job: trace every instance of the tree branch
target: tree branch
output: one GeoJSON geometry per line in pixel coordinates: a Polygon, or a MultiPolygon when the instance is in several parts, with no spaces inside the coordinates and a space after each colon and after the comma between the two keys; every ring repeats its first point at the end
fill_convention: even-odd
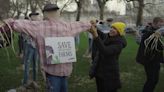
{"type": "Polygon", "coordinates": [[[147,5],[159,5],[164,3],[164,2],[159,2],[161,3],[152,4],[154,3],[147,3],[143,4],[146,6],[147,5]]]}
{"type": "Polygon", "coordinates": [[[126,0],[126,2],[130,2],[137,1],[139,0],[126,0]]]}
{"type": "Polygon", "coordinates": [[[77,2],[79,1],[75,0],[76,3],[79,3],[77,2]]]}
{"type": "MultiPolygon", "coordinates": [[[[73,0],[68,0],[61,9],[60,14],[62,13],[65,7],[66,7],[73,2],[73,0]]],[[[79,1],[75,0],[75,3],[77,1],[78,4],[78,2],[79,1]]]]}

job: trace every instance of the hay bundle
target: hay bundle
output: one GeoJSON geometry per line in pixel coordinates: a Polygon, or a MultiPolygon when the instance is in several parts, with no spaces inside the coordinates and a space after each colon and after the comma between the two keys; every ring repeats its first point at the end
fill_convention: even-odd
{"type": "Polygon", "coordinates": [[[0,26],[1,24],[0,38],[0,48],[6,47],[12,44],[12,31],[11,27],[7,24],[5,22],[1,21],[0,26]]]}
{"type": "MultiPolygon", "coordinates": [[[[0,30],[1,28],[0,33],[0,48],[3,48],[11,45],[12,47],[12,51],[13,49],[14,55],[15,53],[16,55],[14,46],[13,41],[13,34],[12,33],[13,31],[10,25],[4,21],[2,20],[0,20],[0,30]]],[[[5,48],[7,54],[8,60],[10,56],[9,55],[7,48],[5,48]]]]}
{"type": "Polygon", "coordinates": [[[164,28],[159,28],[161,29],[156,30],[153,34],[148,37],[150,38],[147,38],[144,42],[145,48],[145,52],[144,50],[145,54],[149,53],[150,54],[154,52],[154,51],[157,52],[161,52],[164,50],[159,47],[161,46],[159,46],[160,44],[163,49],[164,44],[164,41],[163,43],[162,38],[164,34],[164,28]]]}

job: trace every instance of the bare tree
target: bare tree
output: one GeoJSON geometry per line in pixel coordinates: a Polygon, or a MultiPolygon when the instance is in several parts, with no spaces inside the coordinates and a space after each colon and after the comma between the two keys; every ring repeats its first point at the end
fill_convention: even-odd
{"type": "Polygon", "coordinates": [[[31,11],[32,12],[36,12],[39,7],[42,11],[42,6],[46,3],[50,1],[44,0],[28,0],[29,2],[30,7],[31,11]]]}
{"type": "Polygon", "coordinates": [[[25,4],[24,0],[11,0],[11,2],[10,2],[12,6],[14,12],[15,10],[16,14],[15,18],[19,18],[20,16],[23,12],[22,12],[25,8],[25,4]]]}
{"type": "Polygon", "coordinates": [[[75,0],[75,1],[77,4],[77,12],[76,21],[80,21],[81,14],[82,6],[82,2],[85,0],[75,0]]]}
{"type": "Polygon", "coordinates": [[[104,12],[105,6],[107,2],[108,1],[110,0],[97,0],[100,11],[100,19],[103,20],[104,18],[104,12]]]}
{"type": "Polygon", "coordinates": [[[164,1],[155,0],[151,0],[151,3],[150,0],[148,4],[147,2],[144,9],[145,12],[149,14],[149,16],[153,17],[156,16],[160,16],[160,17],[164,16],[163,11],[164,13],[164,6],[163,8],[164,1]]]}
{"type": "MultiPolygon", "coordinates": [[[[152,12],[154,15],[153,10],[155,9],[152,9],[156,7],[155,6],[160,4],[163,3],[164,3],[164,2],[161,2],[156,4],[155,1],[157,0],[148,0],[150,1],[146,0],[124,0],[127,2],[133,2],[133,8],[137,8],[138,11],[137,14],[136,26],[142,25],[143,23],[143,19],[144,9],[147,13],[151,14],[152,12]],[[149,8],[151,7],[148,8],[150,9],[145,9],[146,5],[147,7],[149,5],[150,7],[150,5],[154,7],[149,8]],[[135,5],[136,3],[134,2],[137,2],[137,5],[135,5]]],[[[158,11],[157,9],[156,11],[158,11]]]]}
{"type": "Polygon", "coordinates": [[[32,12],[36,12],[38,3],[37,4],[36,0],[29,0],[30,4],[31,13],[32,12]]]}
{"type": "Polygon", "coordinates": [[[58,0],[55,0],[56,5],[58,2],[58,0]]]}
{"type": "MultiPolygon", "coordinates": [[[[42,6],[46,4],[46,3],[50,1],[44,0],[34,0],[38,6],[38,8],[42,10],[43,7],[42,6]]],[[[56,1],[57,3],[57,0],[56,1]]]]}
{"type": "Polygon", "coordinates": [[[133,2],[133,6],[138,9],[137,18],[136,22],[136,26],[142,25],[143,23],[143,11],[145,4],[144,5],[144,0],[125,0],[128,2],[133,2]],[[134,2],[137,2],[138,4],[136,7],[134,2]]]}
{"type": "Polygon", "coordinates": [[[8,15],[10,8],[10,0],[0,0],[0,11],[1,17],[5,17],[3,18],[8,17],[8,15]]]}
{"type": "MultiPolygon", "coordinates": [[[[63,6],[61,9],[60,14],[62,14],[62,13],[66,7],[72,3],[74,1],[72,0],[68,0],[63,6]]],[[[56,3],[57,3],[57,2],[56,1],[56,3]]]]}
{"type": "Polygon", "coordinates": [[[136,26],[142,25],[143,23],[143,10],[145,5],[144,4],[144,0],[138,0],[139,5],[137,17],[136,26]]]}
{"type": "Polygon", "coordinates": [[[27,16],[29,9],[30,1],[28,0],[24,1],[26,2],[25,7],[24,17],[25,16],[27,16]]]}

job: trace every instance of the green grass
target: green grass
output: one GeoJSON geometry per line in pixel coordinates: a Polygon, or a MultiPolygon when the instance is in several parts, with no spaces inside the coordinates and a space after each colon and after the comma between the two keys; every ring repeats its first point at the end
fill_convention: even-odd
{"type": "MultiPolygon", "coordinates": [[[[143,67],[135,62],[135,58],[137,49],[138,49],[138,45],[135,43],[135,39],[132,36],[128,35],[126,36],[128,43],[128,44],[126,48],[123,51],[120,57],[120,68],[122,84],[122,90],[121,88],[119,92],[141,92],[143,84],[145,80],[145,75],[143,69],[143,67]]],[[[74,67],[72,75],[69,78],[69,92],[96,92],[96,87],[95,82],[94,80],[90,80],[88,76],[88,72],[90,64],[89,61],[91,60],[82,57],[85,52],[88,45],[86,36],[82,34],[81,37],[81,42],[79,47],[79,51],[77,53],[77,58],[78,60],[75,64],[74,62],[74,67]]],[[[7,48],[10,56],[9,57],[8,59],[5,49],[0,49],[0,92],[4,92],[9,89],[15,88],[21,85],[21,82],[23,75],[22,71],[19,71],[15,68],[20,66],[20,61],[14,54],[11,48],[7,48]]],[[[160,75],[160,80],[157,86],[156,91],[157,92],[163,92],[164,89],[162,85],[164,85],[164,68],[162,67],[160,75]]],[[[44,88],[45,88],[44,84],[42,80],[43,80],[40,73],[39,76],[39,82],[42,86],[42,88],[40,91],[40,92],[44,92],[44,88]]]]}

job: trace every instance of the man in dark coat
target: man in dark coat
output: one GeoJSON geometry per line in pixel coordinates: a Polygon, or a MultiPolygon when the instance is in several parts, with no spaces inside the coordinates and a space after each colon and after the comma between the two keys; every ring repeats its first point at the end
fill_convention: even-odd
{"type": "MultiPolygon", "coordinates": [[[[138,51],[136,59],[137,62],[143,65],[145,70],[147,79],[143,88],[143,92],[154,92],[155,87],[158,82],[159,79],[160,65],[161,62],[164,62],[163,54],[162,49],[163,51],[163,47],[159,40],[158,41],[157,46],[158,44],[157,49],[161,51],[152,50],[150,45],[148,45],[147,49],[145,46],[145,40],[151,36],[154,32],[160,28],[162,23],[162,19],[158,17],[156,17],[155,19],[154,17],[153,24],[150,26],[145,28],[144,31],[141,41],[138,51]],[[145,50],[146,49],[148,50],[145,50]]],[[[151,42],[150,42],[151,44],[153,43],[151,42]]]]}
{"type": "Polygon", "coordinates": [[[123,48],[125,48],[126,44],[126,41],[124,37],[125,33],[124,30],[126,25],[124,23],[120,22],[115,22],[117,23],[112,24],[112,28],[110,32],[106,34],[105,34],[100,31],[96,31],[96,29],[91,30],[92,36],[93,34],[94,42],[95,47],[96,45],[97,51],[93,51],[93,55],[97,55],[96,56],[92,56],[97,59],[96,64],[97,62],[95,69],[95,75],[97,88],[97,92],[117,92],[118,89],[121,88],[120,76],[119,69],[119,64],[118,62],[119,56],[123,48]],[[95,53],[99,52],[98,53],[98,54],[95,53]]]}

